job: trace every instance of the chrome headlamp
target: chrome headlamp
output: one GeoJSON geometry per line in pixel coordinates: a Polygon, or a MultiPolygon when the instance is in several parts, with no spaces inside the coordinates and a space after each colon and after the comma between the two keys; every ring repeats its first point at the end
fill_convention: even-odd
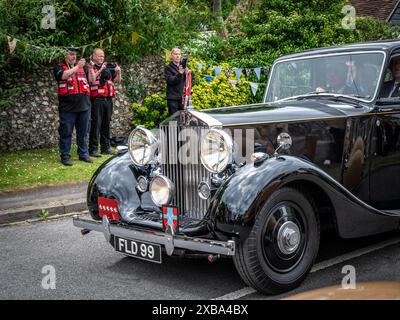
{"type": "Polygon", "coordinates": [[[130,156],[135,165],[139,166],[143,166],[147,165],[150,161],[154,159],[158,148],[158,142],[154,135],[148,130],[143,127],[139,126],[131,132],[128,142],[130,156]]]}
{"type": "Polygon", "coordinates": [[[233,147],[233,142],[231,137],[225,132],[221,130],[215,129],[210,129],[202,138],[200,148],[200,158],[202,163],[209,172],[214,173],[219,173],[223,171],[232,161],[233,147]]]}
{"type": "Polygon", "coordinates": [[[164,205],[166,205],[170,203],[173,197],[175,188],[171,180],[170,180],[166,177],[162,175],[158,175],[153,178],[150,184],[150,188],[149,189],[152,201],[158,206],[160,207],[164,205]]]}

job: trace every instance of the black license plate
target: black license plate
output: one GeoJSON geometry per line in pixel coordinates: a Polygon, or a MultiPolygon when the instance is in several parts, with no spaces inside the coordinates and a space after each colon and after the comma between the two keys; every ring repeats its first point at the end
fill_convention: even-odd
{"type": "Polygon", "coordinates": [[[161,263],[161,245],[155,244],[134,240],[126,239],[115,236],[115,250],[124,254],[135,257],[141,259],[157,263],[161,263]]]}

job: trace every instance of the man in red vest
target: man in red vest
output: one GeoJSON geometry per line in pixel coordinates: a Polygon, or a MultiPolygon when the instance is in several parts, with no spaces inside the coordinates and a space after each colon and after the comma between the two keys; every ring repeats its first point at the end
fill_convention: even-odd
{"type": "Polygon", "coordinates": [[[87,135],[90,116],[90,89],[86,74],[84,70],[85,59],[80,59],[76,64],[77,58],[77,48],[68,48],[68,52],[63,59],[54,69],[54,74],[58,84],[59,116],[59,145],[61,161],[64,165],[69,166],[73,165],[70,153],[73,130],[75,126],[76,131],[78,150],[78,156],[80,161],[91,163],[93,162],[89,156],[87,144],[87,135]]]}
{"type": "Polygon", "coordinates": [[[105,62],[105,56],[103,50],[97,47],[93,52],[90,63],[87,65],[88,69],[88,74],[90,85],[92,107],[91,112],[91,124],[89,140],[89,152],[92,157],[101,157],[102,154],[112,154],[110,147],[110,124],[113,111],[113,103],[112,99],[115,95],[114,83],[121,83],[121,69],[118,65],[105,62]],[[101,154],[98,151],[99,143],[100,141],[100,146],[101,154]]]}

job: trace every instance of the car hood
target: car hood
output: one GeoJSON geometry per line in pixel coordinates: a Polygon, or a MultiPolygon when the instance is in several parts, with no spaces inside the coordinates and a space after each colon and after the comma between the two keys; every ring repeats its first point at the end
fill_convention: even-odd
{"type": "Polygon", "coordinates": [[[370,106],[357,103],[334,102],[324,99],[318,99],[312,100],[308,99],[306,100],[277,102],[237,106],[220,108],[203,110],[200,112],[209,116],[219,122],[224,126],[231,126],[258,123],[295,121],[300,121],[327,118],[336,118],[352,116],[366,113],[372,110],[370,106]]]}

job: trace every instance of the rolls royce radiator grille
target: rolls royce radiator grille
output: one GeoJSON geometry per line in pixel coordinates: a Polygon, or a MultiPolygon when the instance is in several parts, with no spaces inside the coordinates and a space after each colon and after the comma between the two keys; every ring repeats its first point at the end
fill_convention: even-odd
{"type": "Polygon", "coordinates": [[[192,141],[196,135],[199,140],[201,136],[201,132],[206,127],[181,127],[171,122],[167,125],[160,126],[160,135],[162,159],[162,165],[163,173],[175,184],[175,195],[172,204],[178,207],[180,213],[188,217],[198,219],[202,219],[210,203],[210,199],[205,200],[198,197],[198,186],[201,181],[210,181],[210,174],[200,162],[199,151],[199,141],[192,141]],[[193,134],[190,135],[191,142],[185,141],[179,141],[184,139],[179,134],[184,129],[189,129],[193,134]],[[182,155],[187,156],[190,152],[190,160],[185,163],[180,162],[182,155]]]}

